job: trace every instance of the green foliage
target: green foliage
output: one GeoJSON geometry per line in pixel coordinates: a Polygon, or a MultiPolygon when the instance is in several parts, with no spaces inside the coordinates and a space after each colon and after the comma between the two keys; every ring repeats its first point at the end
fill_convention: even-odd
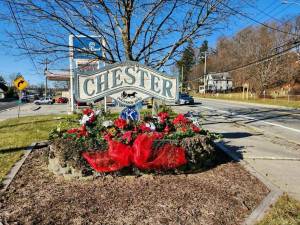
{"type": "Polygon", "coordinates": [[[176,114],[173,110],[171,106],[169,106],[164,103],[160,105],[159,106],[158,113],[163,112],[167,113],[171,116],[169,117],[174,117],[176,114]]]}
{"type": "MultiPolygon", "coordinates": [[[[188,76],[191,71],[192,68],[195,63],[195,55],[192,41],[190,41],[189,40],[188,45],[183,52],[181,59],[179,61],[178,60],[176,65],[178,69],[179,72],[180,70],[180,82],[186,82],[188,76]],[[183,73],[183,81],[182,78],[182,71],[183,73]]],[[[186,83],[184,83],[184,86],[186,86],[186,83]]]]}
{"type": "Polygon", "coordinates": [[[5,94],[6,97],[9,98],[17,97],[17,94],[14,88],[15,87],[8,87],[8,89],[6,93],[5,94]]]}

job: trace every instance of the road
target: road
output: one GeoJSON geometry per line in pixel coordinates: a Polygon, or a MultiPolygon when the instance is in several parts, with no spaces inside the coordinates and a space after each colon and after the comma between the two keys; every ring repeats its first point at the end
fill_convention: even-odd
{"type": "Polygon", "coordinates": [[[257,171],[274,184],[291,195],[300,200],[300,110],[274,107],[265,107],[254,105],[247,105],[235,102],[202,99],[196,100],[196,104],[191,106],[173,106],[174,110],[179,113],[184,113],[188,111],[194,111],[202,113],[202,124],[205,129],[222,134],[224,145],[233,152],[252,166],[257,171]]]}
{"type": "Polygon", "coordinates": [[[300,110],[284,108],[268,107],[253,105],[241,104],[237,102],[231,102],[227,101],[200,99],[202,100],[196,100],[196,104],[191,106],[179,106],[185,110],[189,110],[198,111],[205,115],[211,115],[209,114],[219,115],[227,118],[229,121],[245,125],[249,127],[255,128],[260,131],[263,131],[278,137],[300,144],[300,110]]]}
{"type": "Polygon", "coordinates": [[[15,101],[7,101],[9,102],[5,101],[7,102],[1,101],[0,104],[0,111],[4,110],[17,106],[18,102],[17,104],[17,100],[13,100],[15,101]]]}

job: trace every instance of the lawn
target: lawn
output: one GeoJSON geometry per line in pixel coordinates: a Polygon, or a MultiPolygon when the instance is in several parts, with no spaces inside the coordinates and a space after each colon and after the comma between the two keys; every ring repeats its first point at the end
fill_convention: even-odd
{"type": "Polygon", "coordinates": [[[278,200],[267,214],[257,225],[296,225],[300,224],[300,202],[293,199],[287,195],[282,195],[278,200]]]}
{"type": "Polygon", "coordinates": [[[246,103],[253,103],[271,105],[283,106],[295,108],[300,108],[300,100],[292,100],[288,101],[288,99],[284,98],[270,99],[266,98],[266,99],[254,97],[250,97],[250,94],[248,99],[243,99],[242,97],[242,93],[229,93],[225,94],[193,94],[193,96],[203,98],[208,98],[225,100],[238,101],[246,103]]]}
{"type": "Polygon", "coordinates": [[[0,183],[4,177],[15,163],[15,162],[19,160],[22,155],[24,150],[34,142],[45,140],[48,138],[49,131],[57,126],[60,122],[64,122],[71,121],[68,126],[72,126],[76,124],[76,115],[48,115],[44,116],[23,117],[18,119],[10,119],[0,122],[0,183]],[[74,123],[71,122],[74,121],[74,123]]]}

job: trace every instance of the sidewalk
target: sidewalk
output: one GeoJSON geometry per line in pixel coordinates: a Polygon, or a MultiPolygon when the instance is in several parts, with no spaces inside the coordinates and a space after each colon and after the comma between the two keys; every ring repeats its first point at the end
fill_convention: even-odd
{"type": "Polygon", "coordinates": [[[284,106],[268,104],[258,103],[248,102],[236,100],[225,99],[211,98],[205,98],[197,96],[194,96],[194,98],[200,100],[217,101],[224,102],[229,103],[227,102],[238,104],[254,106],[269,108],[279,109],[283,109],[294,110],[299,109],[299,108],[284,106]]]}
{"type": "Polygon", "coordinates": [[[299,145],[291,143],[279,138],[275,138],[266,134],[255,131],[250,128],[231,123],[226,123],[226,125],[221,124],[225,122],[223,118],[210,117],[204,124],[204,128],[208,129],[211,131],[221,133],[224,138],[224,143],[227,148],[232,151],[242,159],[248,163],[258,172],[275,185],[295,198],[300,200],[300,152],[299,145]]]}

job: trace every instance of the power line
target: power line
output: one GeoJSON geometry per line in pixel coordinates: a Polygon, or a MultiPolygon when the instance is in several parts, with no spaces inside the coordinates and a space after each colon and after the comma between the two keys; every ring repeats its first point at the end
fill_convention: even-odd
{"type": "MultiPolygon", "coordinates": [[[[264,57],[254,61],[248,63],[240,66],[235,67],[231,69],[226,70],[219,73],[221,73],[232,72],[238,70],[243,69],[247,67],[261,63],[262,63],[271,59],[277,57],[281,56],[287,53],[291,50],[300,45],[300,41],[298,40],[292,43],[293,46],[290,47],[286,49],[268,56],[264,57]]],[[[199,80],[202,78],[198,78],[185,82],[188,83],[192,82],[198,80],[199,80]]]]}
{"type": "Polygon", "coordinates": [[[295,45],[291,47],[281,51],[265,57],[259,59],[243,65],[236,67],[222,72],[232,72],[241,69],[243,69],[252,65],[258,64],[269,60],[275,57],[277,57],[281,56],[285,54],[296,47],[299,46],[300,42],[300,41],[297,41],[293,43],[295,45]]]}
{"type": "Polygon", "coordinates": [[[238,14],[256,23],[268,28],[282,33],[289,34],[294,36],[298,36],[296,37],[300,36],[298,35],[297,34],[285,31],[279,29],[268,25],[268,24],[263,23],[247,15],[236,10],[231,7],[220,1],[218,2],[223,5],[223,6],[236,13],[237,14],[238,14]]]}
{"type": "Polygon", "coordinates": [[[26,42],[22,31],[19,23],[16,16],[11,4],[9,0],[7,1],[9,8],[10,12],[13,18],[14,22],[16,25],[18,31],[21,37],[22,42],[29,56],[31,61],[32,61],[33,65],[34,66],[37,73],[38,75],[39,73],[39,71],[29,50],[28,46],[26,42]]]}
{"type": "Polygon", "coordinates": [[[267,13],[263,10],[260,9],[254,5],[250,4],[247,0],[242,0],[245,4],[252,8],[256,10],[261,14],[265,14],[264,15],[269,17],[270,18],[279,22],[282,23],[280,20],[267,13]]]}

